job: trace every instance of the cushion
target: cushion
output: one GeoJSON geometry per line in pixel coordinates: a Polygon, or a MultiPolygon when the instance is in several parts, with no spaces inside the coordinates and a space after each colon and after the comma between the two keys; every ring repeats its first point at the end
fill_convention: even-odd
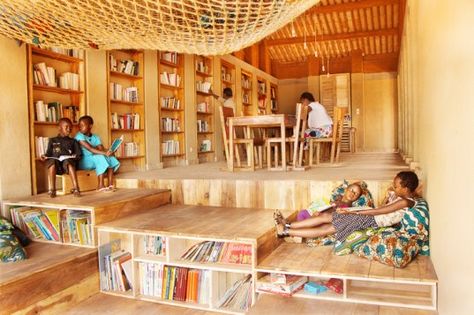
{"type": "Polygon", "coordinates": [[[406,211],[398,229],[394,231],[379,231],[374,235],[368,238],[366,242],[354,250],[357,255],[389,265],[400,268],[404,267],[415,258],[417,254],[425,255],[429,255],[429,220],[428,205],[424,199],[419,198],[413,207],[406,211]]]}
{"type": "Polygon", "coordinates": [[[12,234],[14,227],[9,221],[4,218],[0,217],[0,260],[3,262],[13,262],[27,259],[26,253],[24,249],[20,244],[16,236],[12,234]]]}
{"type": "Polygon", "coordinates": [[[351,253],[355,250],[361,245],[365,243],[369,238],[381,232],[391,232],[396,230],[392,227],[384,227],[382,228],[370,228],[363,230],[356,231],[352,233],[348,236],[344,242],[336,241],[334,247],[334,253],[339,256],[346,255],[351,253]]]}

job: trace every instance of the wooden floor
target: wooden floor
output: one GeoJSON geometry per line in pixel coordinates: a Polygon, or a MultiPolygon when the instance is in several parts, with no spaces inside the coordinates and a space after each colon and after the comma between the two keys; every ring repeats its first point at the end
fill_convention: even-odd
{"type": "MultiPolygon", "coordinates": [[[[273,215],[273,211],[266,209],[230,208],[211,207],[207,206],[167,205],[139,214],[99,225],[97,227],[124,231],[151,233],[158,233],[162,235],[170,234],[191,237],[202,237],[212,239],[255,241],[263,235],[274,229],[273,215]]],[[[290,211],[282,211],[285,217],[293,213],[290,211]]]]}
{"type": "Polygon", "coordinates": [[[130,172],[118,175],[118,184],[125,179],[222,179],[285,180],[291,179],[314,180],[330,180],[353,179],[376,180],[391,180],[397,172],[408,169],[408,167],[403,161],[398,153],[363,153],[349,154],[341,154],[340,163],[335,165],[324,164],[304,171],[292,171],[288,172],[276,171],[270,171],[263,169],[252,172],[243,171],[239,172],[229,172],[225,170],[226,162],[208,163],[188,166],[170,167],[157,170],[142,172],[130,172]]]}
{"type": "MultiPolygon", "coordinates": [[[[321,301],[287,298],[282,298],[278,296],[264,295],[257,302],[248,314],[253,315],[312,315],[317,314],[332,315],[354,315],[358,314],[373,315],[432,315],[437,312],[370,305],[325,301],[321,301]]],[[[186,308],[163,305],[155,303],[129,299],[103,294],[97,294],[72,308],[61,314],[68,315],[88,315],[92,314],[111,315],[126,315],[130,314],[153,315],[157,314],[164,315],[209,315],[218,313],[195,310],[186,308]]]]}
{"type": "Polygon", "coordinates": [[[334,254],[332,246],[309,247],[304,244],[283,243],[257,266],[257,270],[281,271],[304,274],[307,273],[325,275],[338,275],[342,277],[351,277],[365,279],[382,279],[393,280],[399,282],[431,282],[436,283],[438,279],[430,258],[426,256],[419,256],[404,268],[396,268],[353,255],[338,256],[334,254]]]}

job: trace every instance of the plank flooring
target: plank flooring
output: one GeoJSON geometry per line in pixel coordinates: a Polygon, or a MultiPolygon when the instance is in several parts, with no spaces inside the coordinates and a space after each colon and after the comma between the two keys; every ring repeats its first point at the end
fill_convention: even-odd
{"type": "MultiPolygon", "coordinates": [[[[278,296],[264,295],[263,294],[248,314],[253,315],[259,315],[263,314],[272,315],[290,315],[294,314],[303,315],[312,315],[316,314],[333,315],[352,315],[356,314],[375,315],[433,315],[437,314],[436,312],[403,308],[338,302],[328,301],[321,301],[291,298],[282,298],[278,296]]],[[[129,299],[103,294],[97,294],[61,314],[66,315],[88,315],[92,314],[111,315],[118,315],[137,314],[146,315],[150,314],[171,315],[213,315],[218,313],[203,311],[171,306],[148,302],[129,299]]]]}
{"type": "Polygon", "coordinates": [[[299,244],[283,243],[256,267],[260,270],[270,270],[308,274],[333,275],[339,275],[345,277],[391,280],[406,282],[427,282],[436,283],[438,280],[431,261],[428,256],[419,256],[406,267],[402,269],[392,267],[375,262],[353,255],[338,256],[333,254],[331,246],[309,247],[304,244],[299,244]]]}
{"type": "MultiPolygon", "coordinates": [[[[189,237],[201,237],[213,239],[255,241],[260,237],[270,230],[274,229],[273,215],[273,211],[266,209],[236,208],[227,208],[204,206],[188,206],[167,205],[139,214],[99,225],[98,228],[114,229],[124,231],[167,234],[184,236],[189,237]]],[[[281,211],[285,216],[289,216],[293,211],[281,211]]]]}

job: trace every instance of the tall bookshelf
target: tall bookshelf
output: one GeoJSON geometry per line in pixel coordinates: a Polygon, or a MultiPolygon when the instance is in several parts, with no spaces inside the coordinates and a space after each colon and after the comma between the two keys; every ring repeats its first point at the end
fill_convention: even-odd
{"type": "Polygon", "coordinates": [[[185,123],[184,80],[184,59],[182,55],[175,52],[169,52],[163,51],[159,53],[159,102],[161,145],[161,160],[164,166],[181,165],[185,163],[185,139],[184,135],[185,129],[185,123]]]}
{"type": "Polygon", "coordinates": [[[242,71],[241,74],[241,79],[242,101],[242,114],[247,116],[248,115],[253,115],[252,108],[252,74],[248,72],[242,71]]]}
{"type": "Polygon", "coordinates": [[[209,93],[209,88],[211,88],[213,83],[213,71],[212,67],[213,63],[213,58],[202,56],[195,56],[196,103],[197,125],[197,130],[198,158],[200,163],[214,161],[215,157],[214,116],[214,102],[212,94],[209,93]]]}
{"type": "Polygon", "coordinates": [[[267,91],[268,93],[267,86],[267,82],[264,78],[257,77],[257,92],[258,98],[257,109],[257,113],[260,115],[265,115],[267,112],[267,102],[268,98],[267,91]]]}
{"type": "Polygon", "coordinates": [[[235,94],[236,90],[235,89],[235,66],[231,64],[221,60],[221,86],[222,90],[225,88],[231,88],[234,94],[235,94]]]}
{"type": "Polygon", "coordinates": [[[270,83],[270,107],[271,113],[275,114],[278,113],[278,105],[277,96],[278,88],[276,84],[270,83]]]}
{"type": "Polygon", "coordinates": [[[46,152],[47,146],[47,139],[58,134],[57,121],[63,117],[69,117],[73,123],[73,134],[78,130],[77,123],[80,116],[85,114],[85,66],[84,51],[60,49],[43,49],[27,44],[28,60],[28,94],[30,135],[30,149],[32,190],[33,194],[41,193],[48,190],[47,169],[40,160],[40,156],[46,152]]]}
{"type": "Polygon", "coordinates": [[[108,76],[107,75],[108,97],[109,129],[111,141],[123,135],[124,141],[120,149],[116,153],[116,157],[121,161],[121,171],[145,169],[145,155],[146,149],[145,144],[144,113],[144,89],[143,80],[144,58],[143,51],[133,50],[112,50],[107,53],[107,60],[108,76]]]}

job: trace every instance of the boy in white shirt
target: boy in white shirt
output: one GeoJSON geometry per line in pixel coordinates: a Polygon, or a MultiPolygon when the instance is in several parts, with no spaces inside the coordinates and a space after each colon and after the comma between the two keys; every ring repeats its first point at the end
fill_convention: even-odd
{"type": "Polygon", "coordinates": [[[231,88],[227,87],[223,89],[223,97],[221,97],[213,92],[212,89],[209,89],[209,93],[213,95],[224,107],[232,108],[234,112],[234,116],[235,114],[236,108],[235,103],[233,99],[233,92],[231,88]]]}
{"type": "Polygon", "coordinates": [[[308,128],[305,132],[305,138],[309,137],[318,138],[325,138],[331,136],[332,132],[332,127],[333,123],[331,117],[327,113],[323,105],[316,101],[315,100],[312,94],[308,92],[304,92],[300,97],[300,101],[304,106],[308,106],[308,128]]]}

